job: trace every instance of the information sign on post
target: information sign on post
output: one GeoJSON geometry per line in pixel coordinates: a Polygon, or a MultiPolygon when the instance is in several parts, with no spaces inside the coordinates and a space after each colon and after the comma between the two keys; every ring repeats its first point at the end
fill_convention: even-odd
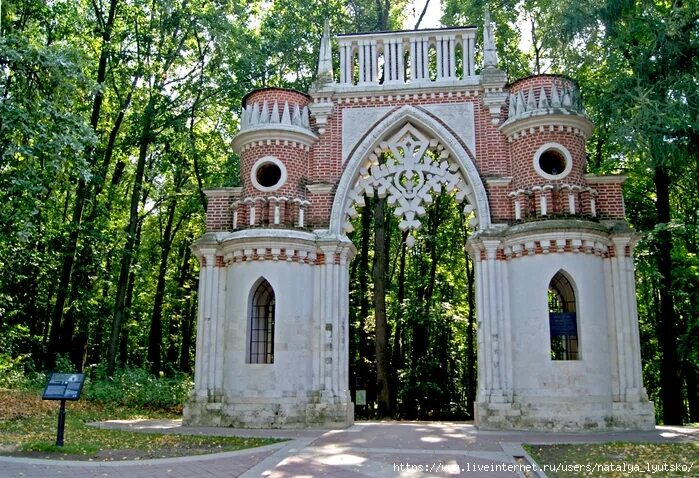
{"type": "Polygon", "coordinates": [[[47,400],[60,400],[61,404],[58,419],[56,447],[62,447],[64,442],[65,408],[65,404],[66,400],[75,401],[79,399],[83,387],[85,376],[81,373],[52,373],[42,395],[42,399],[47,400]]]}

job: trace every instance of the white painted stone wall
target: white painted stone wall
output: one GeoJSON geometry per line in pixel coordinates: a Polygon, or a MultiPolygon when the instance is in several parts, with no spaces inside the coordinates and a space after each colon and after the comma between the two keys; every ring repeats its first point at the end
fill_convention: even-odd
{"type": "Polygon", "coordinates": [[[654,410],[642,385],[640,354],[632,258],[626,256],[626,246],[633,246],[631,233],[615,233],[602,224],[571,221],[565,224],[547,223],[533,223],[476,236],[471,242],[471,252],[476,261],[479,367],[478,374],[477,423],[483,428],[509,428],[571,430],[598,429],[651,429],[654,425],[654,410]],[[566,273],[575,292],[579,348],[579,360],[551,360],[549,315],[547,293],[551,279],[559,270],[566,273]],[[496,251],[503,246],[510,251],[507,260],[496,259],[496,251]],[[548,245],[545,253],[535,253],[537,241],[548,245]],[[576,244],[573,251],[564,251],[565,243],[576,244]],[[610,248],[616,252],[612,258],[605,255],[610,248]]]}
{"type": "Polygon", "coordinates": [[[305,400],[307,392],[313,389],[314,379],[309,359],[312,355],[314,338],[307,332],[319,329],[314,320],[309,291],[314,287],[314,265],[291,262],[277,262],[266,260],[230,264],[226,269],[231,287],[226,293],[229,303],[224,318],[224,335],[225,339],[223,385],[224,392],[229,397],[239,396],[266,398],[284,397],[293,398],[300,396],[305,400]],[[248,357],[249,325],[246,320],[249,315],[250,297],[260,278],[267,279],[275,293],[274,364],[249,364],[248,357]]]}
{"type": "Polygon", "coordinates": [[[249,230],[206,236],[193,247],[206,264],[200,271],[199,310],[194,394],[185,408],[184,419],[187,425],[237,426],[255,428],[273,428],[314,426],[348,426],[353,421],[353,408],[348,389],[348,306],[349,260],[353,252],[352,246],[342,241],[318,238],[315,234],[280,230],[268,231],[249,230]],[[274,362],[270,364],[248,364],[251,296],[261,279],[267,279],[275,294],[274,362]],[[292,258],[264,258],[264,251],[273,250],[278,254],[283,247],[292,258]],[[315,260],[319,253],[325,253],[329,263],[316,265],[315,260]],[[225,258],[225,265],[214,266],[217,256],[225,258]],[[254,257],[253,250],[261,253],[254,257]]]}
{"type": "Polygon", "coordinates": [[[576,399],[583,395],[593,399],[609,401],[611,394],[608,337],[608,319],[605,289],[603,259],[594,255],[568,252],[564,253],[527,256],[508,261],[512,326],[512,352],[514,387],[520,400],[526,402],[546,397],[560,399],[576,399]],[[551,278],[560,270],[565,271],[571,279],[576,295],[580,360],[552,360],[550,353],[550,335],[547,293],[551,278]]]}

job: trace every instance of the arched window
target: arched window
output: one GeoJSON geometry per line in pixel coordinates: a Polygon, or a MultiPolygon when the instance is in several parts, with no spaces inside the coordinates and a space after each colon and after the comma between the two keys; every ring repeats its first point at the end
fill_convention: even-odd
{"type": "Polygon", "coordinates": [[[554,276],[549,284],[548,297],[551,355],[552,360],[580,360],[575,293],[573,287],[569,279],[563,272],[559,271],[554,276]]]}
{"type": "Polygon", "coordinates": [[[275,297],[274,292],[271,286],[264,278],[257,286],[252,296],[249,315],[250,315],[249,326],[249,352],[248,363],[261,364],[270,364],[274,362],[274,334],[275,312],[275,297]]]}

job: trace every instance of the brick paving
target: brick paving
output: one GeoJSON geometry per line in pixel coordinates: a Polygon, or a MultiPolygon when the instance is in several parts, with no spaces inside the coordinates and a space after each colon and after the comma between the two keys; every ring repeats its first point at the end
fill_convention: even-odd
{"type": "Polygon", "coordinates": [[[224,428],[183,428],[178,421],[158,421],[106,422],[98,426],[153,432],[248,436],[272,436],[290,438],[290,441],[255,449],[209,455],[137,461],[113,462],[56,461],[0,456],[0,478],[43,478],[60,477],[83,478],[111,477],[132,478],[203,478],[263,477],[267,478],[314,477],[345,478],[361,477],[396,478],[469,476],[494,478],[524,476],[506,468],[517,463],[515,457],[526,456],[520,443],[573,443],[619,441],[669,442],[674,441],[699,441],[699,429],[672,427],[660,427],[648,432],[564,433],[480,431],[470,423],[426,422],[360,422],[345,430],[247,430],[224,428]]]}

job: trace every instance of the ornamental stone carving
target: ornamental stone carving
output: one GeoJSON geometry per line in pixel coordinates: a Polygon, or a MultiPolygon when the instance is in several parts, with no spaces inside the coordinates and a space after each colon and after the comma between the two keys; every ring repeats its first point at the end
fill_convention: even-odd
{"type": "MultiPolygon", "coordinates": [[[[422,226],[418,218],[426,213],[424,205],[432,202],[432,193],[439,193],[443,190],[455,193],[455,199],[460,203],[466,200],[465,214],[472,212],[474,208],[467,200],[471,190],[461,173],[457,164],[449,160],[449,152],[435,138],[429,138],[409,123],[387,141],[381,143],[374,153],[370,155],[350,195],[359,206],[365,206],[364,195],[373,197],[375,193],[382,198],[387,197],[388,205],[395,206],[394,215],[402,219],[399,224],[400,231],[416,231],[422,226]]],[[[349,217],[357,217],[357,211],[351,205],[347,212],[349,217]]],[[[414,245],[414,235],[409,235],[407,241],[409,248],[414,245]]],[[[345,224],[345,231],[353,230],[349,219],[345,224]]],[[[475,217],[471,225],[477,224],[475,217]]]]}

